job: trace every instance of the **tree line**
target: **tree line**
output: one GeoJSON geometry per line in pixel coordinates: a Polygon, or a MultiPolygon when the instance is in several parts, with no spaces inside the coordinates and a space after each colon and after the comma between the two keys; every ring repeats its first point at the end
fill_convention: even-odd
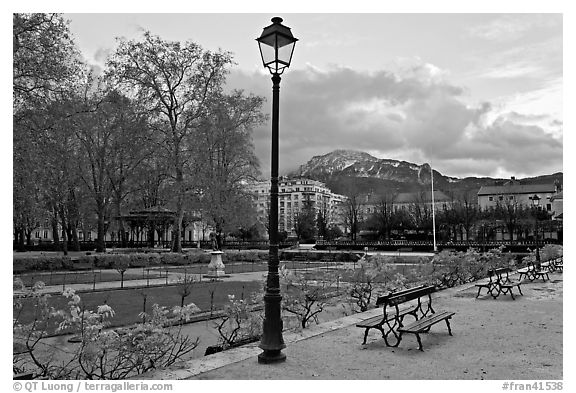
{"type": "MultiPolygon", "coordinates": [[[[552,228],[550,216],[545,210],[519,204],[509,200],[499,201],[491,207],[482,210],[477,203],[476,190],[466,190],[459,192],[447,192],[449,200],[436,203],[434,212],[437,238],[442,241],[495,240],[497,230],[504,230],[507,234],[507,240],[513,241],[531,239],[537,229],[542,240],[543,230],[552,228]]],[[[364,195],[351,192],[343,207],[343,222],[351,240],[355,241],[361,231],[367,231],[371,239],[384,241],[397,239],[408,233],[416,233],[427,238],[432,235],[433,225],[431,200],[425,198],[423,192],[412,203],[398,204],[394,201],[397,194],[391,193],[379,195],[368,204],[364,195]]]]}
{"type": "Polygon", "coordinates": [[[242,186],[245,181],[255,179],[259,172],[259,163],[254,151],[251,135],[252,129],[267,120],[262,111],[263,98],[243,91],[226,89],[226,78],[234,64],[232,53],[220,50],[215,52],[206,50],[197,43],[168,41],[147,31],[137,40],[118,39],[117,47],[107,58],[105,67],[102,71],[84,62],[69,29],[69,23],[59,14],[13,14],[13,218],[14,236],[18,244],[23,245],[44,219],[51,226],[55,242],[67,253],[68,247],[79,248],[78,230],[97,228],[96,250],[105,251],[105,234],[111,230],[117,231],[120,242],[127,243],[125,222],[117,219],[132,209],[165,208],[176,213],[172,227],[173,251],[181,253],[183,229],[194,219],[201,219],[214,227],[218,236],[241,227],[250,227],[255,221],[250,197],[242,186]]]}

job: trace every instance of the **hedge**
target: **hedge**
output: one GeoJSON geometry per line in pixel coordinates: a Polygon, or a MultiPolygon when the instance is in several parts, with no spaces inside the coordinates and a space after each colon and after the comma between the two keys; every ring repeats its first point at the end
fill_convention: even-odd
{"type": "MultiPolygon", "coordinates": [[[[111,253],[84,255],[74,260],[67,256],[42,256],[26,258],[18,258],[13,260],[13,270],[15,274],[33,271],[68,270],[87,269],[93,267],[103,269],[114,269],[123,266],[132,268],[137,267],[159,266],[164,265],[174,265],[178,266],[196,264],[208,264],[211,259],[211,254],[201,250],[188,252],[182,254],[165,252],[159,253],[153,252],[111,253]]],[[[246,252],[226,250],[222,258],[223,262],[262,262],[268,259],[268,251],[250,251],[246,252]]]]}

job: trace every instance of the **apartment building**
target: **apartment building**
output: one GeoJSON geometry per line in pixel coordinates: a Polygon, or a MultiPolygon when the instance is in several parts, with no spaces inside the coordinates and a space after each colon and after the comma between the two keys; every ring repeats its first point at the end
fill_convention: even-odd
{"type": "MultiPolygon", "coordinates": [[[[316,212],[322,211],[328,215],[330,222],[340,226],[343,226],[342,205],[346,198],[345,196],[333,193],[323,182],[305,178],[279,178],[279,185],[278,209],[279,215],[279,231],[285,231],[291,236],[295,235],[294,229],[296,216],[307,203],[310,203],[316,212]]],[[[266,225],[268,220],[270,188],[270,181],[260,181],[248,185],[247,188],[252,192],[254,204],[256,209],[259,221],[266,225]]]]}

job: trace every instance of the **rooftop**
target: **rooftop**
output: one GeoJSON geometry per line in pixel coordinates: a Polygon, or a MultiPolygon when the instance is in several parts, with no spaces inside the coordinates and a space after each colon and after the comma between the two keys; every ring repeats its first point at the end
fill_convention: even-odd
{"type": "Polygon", "coordinates": [[[519,194],[546,193],[556,193],[556,186],[553,184],[519,184],[515,183],[513,184],[507,184],[499,186],[482,186],[478,192],[478,195],[497,195],[504,194],[502,195],[519,194]]]}

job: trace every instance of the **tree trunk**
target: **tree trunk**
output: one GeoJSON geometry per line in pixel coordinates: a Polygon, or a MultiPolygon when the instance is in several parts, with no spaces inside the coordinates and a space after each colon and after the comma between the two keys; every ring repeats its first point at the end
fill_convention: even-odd
{"type": "Polygon", "coordinates": [[[18,247],[19,251],[25,251],[24,239],[25,235],[25,231],[24,227],[21,227],[19,230],[18,243],[18,247]]]}
{"type": "Polygon", "coordinates": [[[73,249],[76,251],[80,251],[80,245],[78,235],[77,225],[76,220],[72,226],[72,232],[71,230],[72,237],[72,241],[73,249]]]}
{"type": "Polygon", "coordinates": [[[96,248],[96,252],[105,252],[106,249],[105,244],[105,232],[106,234],[105,225],[105,220],[104,215],[102,211],[101,210],[98,214],[97,221],[97,231],[96,248]]]}
{"type": "Polygon", "coordinates": [[[52,233],[53,241],[56,247],[56,249],[60,249],[60,243],[58,229],[58,216],[56,208],[55,207],[53,212],[54,214],[51,220],[52,233]]]}
{"type": "Polygon", "coordinates": [[[65,230],[69,244],[68,243],[69,249],[72,244],[73,236],[73,232],[71,222],[71,218],[69,214],[68,221],[68,222],[65,230]]]}
{"type": "MultiPolygon", "coordinates": [[[[60,211],[61,225],[63,229],[62,232],[62,246],[61,248],[65,256],[69,255],[68,254],[68,244],[66,226],[66,221],[64,213],[64,209],[63,205],[60,209],[60,211]]],[[[57,229],[55,233],[58,233],[57,229]]]]}
{"type": "Polygon", "coordinates": [[[183,206],[184,198],[184,192],[183,175],[182,170],[178,168],[176,172],[176,179],[178,196],[177,197],[177,206],[176,219],[175,226],[173,247],[172,251],[177,253],[181,253],[182,251],[181,235],[184,212],[183,206]]]}

